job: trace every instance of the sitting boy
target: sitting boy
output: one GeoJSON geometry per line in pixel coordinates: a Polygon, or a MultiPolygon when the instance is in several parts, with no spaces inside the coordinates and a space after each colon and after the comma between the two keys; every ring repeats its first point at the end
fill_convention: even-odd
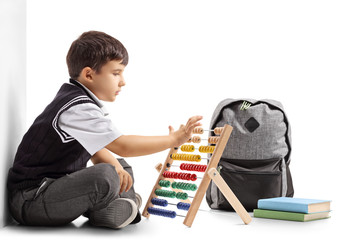
{"type": "Polygon", "coordinates": [[[125,157],[140,156],[154,153],[183,144],[191,137],[193,128],[200,125],[201,115],[190,118],[185,126],[181,126],[177,132],[169,125],[169,136],[142,136],[122,135],[106,116],[108,114],[99,100],[113,102],[125,84],[123,73],[128,61],[128,53],[124,46],[116,39],[102,32],[92,31],[84,33],[72,43],[67,55],[67,61],[70,77],[70,83],[63,84],[54,99],[36,119],[24,136],[18,148],[13,165],[8,174],[9,205],[12,216],[20,223],[26,225],[61,225],[69,223],[83,214],[87,216],[92,225],[113,228],[122,228],[131,223],[137,223],[141,219],[136,202],[137,198],[134,189],[131,169],[123,159],[116,159],[112,153],[125,157]],[[93,166],[86,168],[89,158],[93,162],[93,166]]]}

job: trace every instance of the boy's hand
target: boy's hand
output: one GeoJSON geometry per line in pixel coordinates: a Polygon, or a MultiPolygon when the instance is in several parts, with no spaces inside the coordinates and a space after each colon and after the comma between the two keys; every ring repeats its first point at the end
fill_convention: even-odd
{"type": "Polygon", "coordinates": [[[186,125],[181,125],[179,129],[176,131],[173,130],[175,129],[171,126],[169,126],[169,134],[173,139],[173,147],[178,147],[189,140],[191,138],[193,129],[196,127],[201,126],[201,124],[199,121],[204,117],[200,116],[194,116],[190,118],[189,119],[186,125]]]}
{"type": "Polygon", "coordinates": [[[130,189],[133,184],[133,180],[129,173],[123,169],[121,169],[117,171],[119,176],[120,182],[120,192],[118,193],[122,193],[125,189],[126,192],[130,190],[130,189]]]}

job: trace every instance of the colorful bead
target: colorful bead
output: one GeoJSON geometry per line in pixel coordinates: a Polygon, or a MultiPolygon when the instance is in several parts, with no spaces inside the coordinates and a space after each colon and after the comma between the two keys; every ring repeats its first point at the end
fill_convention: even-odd
{"type": "Polygon", "coordinates": [[[165,217],[174,218],[176,217],[176,213],[175,211],[171,211],[163,209],[156,208],[150,207],[148,207],[147,211],[151,214],[165,217]]]}
{"type": "Polygon", "coordinates": [[[190,208],[190,204],[188,203],[180,202],[177,204],[177,208],[183,210],[188,210],[190,208]]]}
{"type": "Polygon", "coordinates": [[[184,190],[195,191],[197,188],[196,184],[187,183],[181,182],[173,182],[171,185],[172,188],[175,189],[180,189],[184,190]]]}
{"type": "Polygon", "coordinates": [[[164,190],[160,189],[156,189],[155,192],[156,195],[159,196],[173,198],[175,198],[176,194],[176,192],[172,191],[164,190]]]}
{"type": "Polygon", "coordinates": [[[184,200],[188,199],[188,194],[183,192],[180,192],[176,193],[176,198],[179,199],[184,200]]]}
{"type": "Polygon", "coordinates": [[[191,164],[184,163],[180,164],[180,169],[183,170],[188,171],[192,171],[205,172],[207,167],[207,165],[191,164]]]}
{"type": "Polygon", "coordinates": [[[188,154],[175,154],[175,153],[170,155],[171,159],[175,160],[190,161],[194,161],[199,162],[201,161],[201,157],[200,155],[188,154]]]}
{"type": "Polygon", "coordinates": [[[155,205],[161,206],[165,207],[169,205],[168,204],[167,200],[163,199],[156,198],[152,198],[151,201],[152,204],[155,205]]]}
{"type": "Polygon", "coordinates": [[[164,172],[163,173],[163,177],[168,178],[179,179],[186,180],[191,181],[189,180],[193,181],[197,180],[197,178],[196,174],[185,173],[181,173],[175,172],[166,171],[164,172]]]}
{"type": "Polygon", "coordinates": [[[170,181],[165,180],[161,180],[160,179],[159,184],[161,187],[166,187],[166,188],[170,187],[171,184],[170,181]]]}

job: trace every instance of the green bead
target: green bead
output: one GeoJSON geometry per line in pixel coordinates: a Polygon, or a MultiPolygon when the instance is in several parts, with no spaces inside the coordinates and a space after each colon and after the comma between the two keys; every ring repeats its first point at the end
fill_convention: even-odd
{"type": "Polygon", "coordinates": [[[183,200],[186,200],[188,198],[188,194],[183,192],[180,192],[176,193],[176,198],[183,200]]]}
{"type": "Polygon", "coordinates": [[[163,187],[168,187],[166,188],[170,187],[170,183],[171,185],[170,181],[164,180],[160,180],[159,183],[160,186],[163,187]]]}
{"type": "Polygon", "coordinates": [[[171,184],[170,181],[166,181],[166,186],[167,188],[170,187],[171,184]]]}
{"type": "Polygon", "coordinates": [[[156,195],[159,196],[167,197],[171,198],[175,198],[176,194],[176,192],[172,191],[164,190],[160,189],[156,189],[155,192],[156,195]]]}

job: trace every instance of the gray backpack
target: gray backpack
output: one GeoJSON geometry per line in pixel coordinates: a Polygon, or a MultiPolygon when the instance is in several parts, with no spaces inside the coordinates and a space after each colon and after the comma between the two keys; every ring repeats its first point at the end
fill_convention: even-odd
{"type": "MultiPolygon", "coordinates": [[[[257,206],[258,199],[285,196],[292,197],[294,192],[291,175],[289,170],[291,147],[291,141],[290,126],[281,103],[273,100],[231,99],[224,99],[217,107],[214,112],[211,120],[210,129],[228,124],[232,126],[233,130],[219,163],[218,170],[233,192],[248,211],[253,211],[257,206]]],[[[233,210],[231,206],[213,182],[211,182],[206,193],[206,200],[211,209],[233,210]]],[[[210,136],[215,135],[210,131],[210,136]]]]}

